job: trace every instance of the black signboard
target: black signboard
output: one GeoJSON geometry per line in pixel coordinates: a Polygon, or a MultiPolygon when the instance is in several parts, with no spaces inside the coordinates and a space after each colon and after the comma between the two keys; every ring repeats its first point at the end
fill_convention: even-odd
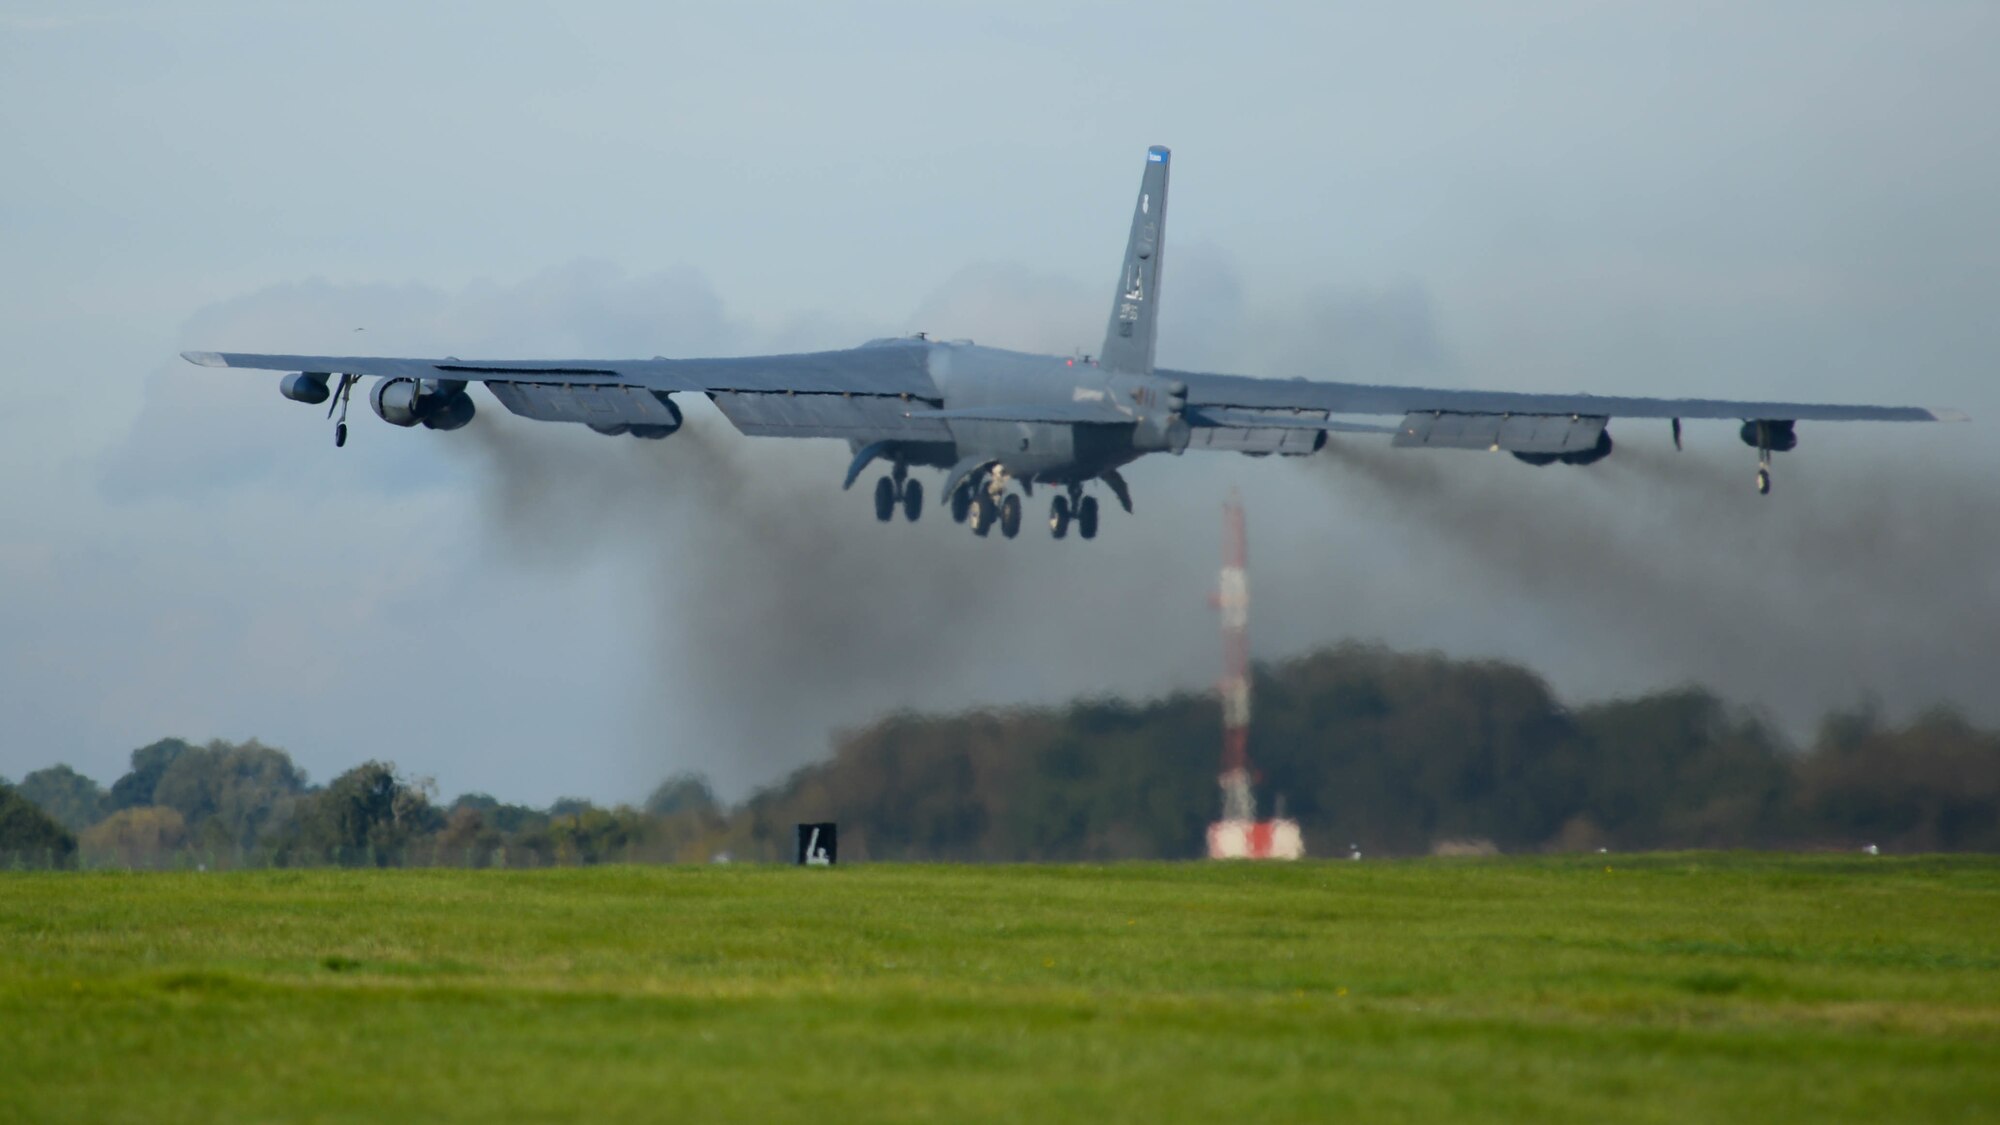
{"type": "Polygon", "coordinates": [[[831,866],[837,862],[837,830],[834,822],[819,823],[798,823],[797,828],[797,864],[812,866],[831,866]]]}

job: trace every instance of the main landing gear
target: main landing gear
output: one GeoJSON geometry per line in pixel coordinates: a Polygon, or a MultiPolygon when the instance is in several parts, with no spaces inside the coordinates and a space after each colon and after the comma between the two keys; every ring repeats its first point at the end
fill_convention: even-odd
{"type": "Polygon", "coordinates": [[[1087,540],[1095,538],[1098,524],[1098,504],[1095,497],[1082,495],[1080,487],[1072,484],[1067,495],[1058,495],[1052,500],[1049,525],[1053,538],[1060,540],[1067,536],[1070,526],[1074,523],[1080,538],[1087,540]]]}
{"type": "Polygon", "coordinates": [[[907,477],[907,467],[898,464],[891,475],[879,479],[874,493],[875,515],[880,522],[893,521],[899,507],[908,521],[915,522],[921,514],[923,502],[923,488],[921,482],[907,477]]]}
{"type": "Polygon", "coordinates": [[[347,414],[353,388],[358,381],[358,377],[350,374],[342,374],[337,388],[332,394],[327,416],[332,419],[337,408],[339,417],[334,430],[334,443],[337,449],[345,446],[348,435],[347,414]]]}
{"type": "Polygon", "coordinates": [[[990,496],[983,493],[970,496],[966,522],[976,536],[982,538],[988,537],[994,526],[1000,522],[1000,508],[990,496]]]}
{"type": "Polygon", "coordinates": [[[1007,490],[1011,479],[1004,468],[996,466],[983,472],[974,474],[959,485],[950,498],[950,507],[953,519],[968,525],[976,537],[987,538],[997,525],[1004,537],[1011,539],[1018,536],[1023,518],[1022,497],[1007,490]]]}
{"type": "MultiPolygon", "coordinates": [[[[1002,468],[995,467],[969,476],[949,495],[948,504],[953,521],[968,525],[976,537],[987,538],[997,526],[1004,538],[1017,538],[1024,520],[1024,496],[1009,490],[1012,477],[1002,468]]],[[[1047,526],[1054,539],[1065,539],[1073,528],[1081,539],[1095,539],[1099,523],[1099,505],[1096,497],[1084,495],[1081,483],[1072,483],[1051,499],[1047,526]]],[[[1022,492],[1029,491],[1024,482],[1022,492]]]]}

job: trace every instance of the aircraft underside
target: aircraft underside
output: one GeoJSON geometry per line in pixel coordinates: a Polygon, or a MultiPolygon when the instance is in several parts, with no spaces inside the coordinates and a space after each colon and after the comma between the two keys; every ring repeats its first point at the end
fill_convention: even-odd
{"type": "Polygon", "coordinates": [[[1127,435],[1102,433],[1103,427],[1059,427],[1033,427],[1020,426],[1021,436],[1004,451],[966,452],[966,447],[955,443],[880,443],[858,447],[848,483],[872,460],[887,461],[888,469],[876,482],[873,494],[875,516],[880,522],[916,521],[924,511],[925,487],[908,472],[914,466],[947,470],[941,500],[954,522],[968,526],[975,536],[986,538],[997,528],[1006,539],[1019,535],[1038,484],[1050,495],[1046,523],[1054,539],[1066,538],[1073,526],[1080,539],[1095,539],[1099,529],[1100,503],[1089,489],[1101,481],[1126,512],[1132,512],[1131,490],[1118,468],[1140,456],[1127,435]],[[1067,451],[1062,455],[1033,452],[1037,449],[1067,451]]]}

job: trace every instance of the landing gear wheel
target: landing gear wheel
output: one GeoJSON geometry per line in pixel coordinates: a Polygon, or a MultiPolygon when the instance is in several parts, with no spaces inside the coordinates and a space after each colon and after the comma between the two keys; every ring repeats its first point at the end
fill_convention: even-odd
{"type": "Polygon", "coordinates": [[[963,484],[953,491],[950,498],[950,512],[953,522],[962,524],[966,522],[973,505],[973,498],[970,486],[963,484]]]}
{"type": "Polygon", "coordinates": [[[1071,509],[1067,497],[1058,494],[1052,501],[1049,522],[1049,527],[1053,537],[1059,540],[1066,537],[1071,520],[1071,509]]]}
{"type": "Polygon", "coordinates": [[[344,447],[348,434],[348,428],[346,423],[342,422],[337,424],[335,428],[334,441],[336,448],[344,447]]]}
{"type": "Polygon", "coordinates": [[[1022,504],[1019,496],[1009,493],[1001,503],[999,510],[999,520],[1002,533],[1008,539],[1015,538],[1019,532],[1022,520],[1022,504]]]}
{"type": "Polygon", "coordinates": [[[1075,517],[1079,536],[1086,540],[1094,539],[1098,528],[1098,504],[1095,496],[1084,496],[1077,505],[1075,517]]]}
{"type": "Polygon", "coordinates": [[[923,503],[923,489],[920,481],[912,479],[904,481],[902,492],[902,504],[904,515],[908,521],[915,522],[921,514],[923,503]]]}
{"type": "Polygon", "coordinates": [[[896,489],[893,481],[887,476],[879,479],[875,490],[874,501],[876,518],[882,522],[889,522],[894,516],[897,502],[896,489]]]}
{"type": "Polygon", "coordinates": [[[968,522],[976,536],[984,538],[989,535],[999,516],[998,508],[989,497],[979,496],[972,501],[968,522]]]}
{"type": "Polygon", "coordinates": [[[1766,495],[1770,493],[1772,484],[1771,475],[1768,469],[1760,467],[1756,477],[1756,484],[1759,495],[1766,495]]]}

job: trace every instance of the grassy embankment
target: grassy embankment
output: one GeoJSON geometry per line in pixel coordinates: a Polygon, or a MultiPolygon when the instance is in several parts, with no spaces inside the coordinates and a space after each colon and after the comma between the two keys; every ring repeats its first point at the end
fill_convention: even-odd
{"type": "Polygon", "coordinates": [[[447,870],[0,874],[0,1120],[419,1119],[591,1118],[1128,1121],[1250,1120],[1939,1121],[2000,1119],[2000,860],[1673,855],[1524,860],[1077,867],[609,868],[506,872],[447,870]]]}

